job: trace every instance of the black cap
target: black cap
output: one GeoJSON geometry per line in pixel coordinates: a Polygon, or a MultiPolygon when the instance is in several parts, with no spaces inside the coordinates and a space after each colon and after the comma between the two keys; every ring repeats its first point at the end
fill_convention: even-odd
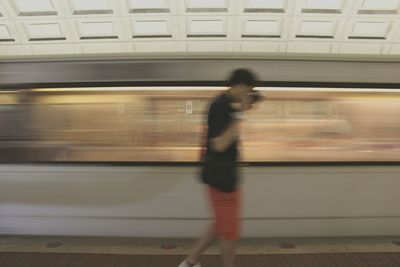
{"type": "Polygon", "coordinates": [[[229,82],[229,86],[241,85],[245,85],[254,87],[257,81],[257,79],[254,73],[247,69],[241,68],[242,69],[237,69],[232,72],[228,81],[229,82]]]}

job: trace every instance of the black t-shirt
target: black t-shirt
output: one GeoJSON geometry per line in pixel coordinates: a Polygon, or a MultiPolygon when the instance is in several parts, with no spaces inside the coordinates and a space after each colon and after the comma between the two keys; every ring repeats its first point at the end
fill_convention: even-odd
{"type": "Polygon", "coordinates": [[[215,160],[228,161],[236,161],[238,156],[237,140],[234,141],[226,150],[222,152],[218,152],[212,149],[210,145],[210,140],[221,135],[225,131],[232,121],[233,119],[230,114],[235,111],[230,105],[232,101],[230,97],[225,93],[223,93],[215,98],[212,102],[209,108],[207,119],[208,130],[207,131],[206,156],[215,160]]]}

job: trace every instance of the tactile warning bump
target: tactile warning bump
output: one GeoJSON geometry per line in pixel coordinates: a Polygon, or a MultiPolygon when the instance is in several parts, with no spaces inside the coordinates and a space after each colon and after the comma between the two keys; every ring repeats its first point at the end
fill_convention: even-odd
{"type": "MultiPolygon", "coordinates": [[[[158,257],[158,256],[138,255],[116,255],[118,256],[118,260],[116,264],[111,266],[124,267],[134,267],[138,266],[148,267],[149,265],[150,258],[154,257],[158,257]]],[[[87,266],[90,267],[92,266],[87,266]]]]}
{"type": "Polygon", "coordinates": [[[88,266],[103,267],[114,266],[118,266],[120,258],[120,255],[115,255],[93,254],[83,254],[85,255],[80,255],[75,257],[72,262],[67,266],[70,267],[79,267],[88,266]]]}
{"type": "Polygon", "coordinates": [[[49,242],[51,243],[47,243],[46,246],[46,247],[51,248],[55,248],[63,246],[63,243],[59,242],[49,242]]]}
{"type": "Polygon", "coordinates": [[[295,244],[291,242],[281,242],[283,243],[279,243],[279,247],[287,249],[290,249],[295,248],[295,244]]]}
{"type": "Polygon", "coordinates": [[[295,255],[287,255],[286,258],[287,263],[288,261],[289,266],[296,266],[307,267],[310,265],[306,264],[306,263],[301,256],[303,255],[293,254],[295,255]]]}
{"type": "Polygon", "coordinates": [[[180,256],[176,256],[166,255],[168,256],[158,257],[150,257],[149,259],[148,266],[156,266],[177,267],[182,261],[184,257],[180,256]]]}
{"type": "Polygon", "coordinates": [[[314,255],[310,254],[304,254],[300,255],[301,258],[306,265],[306,266],[319,267],[324,267],[318,260],[314,255]]]}

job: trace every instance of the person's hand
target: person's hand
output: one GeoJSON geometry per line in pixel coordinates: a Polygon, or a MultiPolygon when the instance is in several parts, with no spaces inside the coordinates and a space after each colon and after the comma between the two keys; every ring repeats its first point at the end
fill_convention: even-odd
{"type": "Polygon", "coordinates": [[[243,112],[245,112],[251,109],[253,104],[253,101],[250,95],[245,95],[247,96],[243,97],[240,110],[243,112]]]}
{"type": "Polygon", "coordinates": [[[253,90],[253,91],[249,93],[249,95],[251,98],[253,104],[259,102],[264,101],[265,99],[265,98],[259,91],[253,90]]]}

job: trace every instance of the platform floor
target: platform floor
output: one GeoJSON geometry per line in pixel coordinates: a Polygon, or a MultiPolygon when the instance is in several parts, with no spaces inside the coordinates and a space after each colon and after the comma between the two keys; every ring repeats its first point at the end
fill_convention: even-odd
{"type": "MultiPolygon", "coordinates": [[[[190,239],[152,239],[118,238],[70,237],[11,236],[0,236],[0,267],[120,267],[176,267],[184,258],[189,251],[194,241],[190,239]]],[[[383,267],[400,266],[400,237],[359,237],[355,238],[313,238],[277,239],[244,239],[239,242],[236,267],[263,267],[272,266],[283,267],[287,266],[316,267],[345,267],[349,266],[372,267],[383,267]]],[[[201,260],[203,267],[222,267],[217,243],[205,253],[201,260]]]]}
{"type": "MultiPolygon", "coordinates": [[[[15,267],[119,267],[177,267],[184,256],[172,255],[128,255],[106,254],[50,253],[17,253],[0,253],[0,266],[15,267]]],[[[288,266],[295,267],[327,267],[331,266],[346,267],[352,267],[356,266],[365,267],[396,267],[400,266],[400,253],[327,253],[325,254],[299,254],[239,255],[236,260],[236,267],[268,267],[266,266],[284,267],[288,266]]],[[[220,257],[207,255],[201,258],[202,265],[205,267],[220,267],[222,266],[220,257]]]]}

